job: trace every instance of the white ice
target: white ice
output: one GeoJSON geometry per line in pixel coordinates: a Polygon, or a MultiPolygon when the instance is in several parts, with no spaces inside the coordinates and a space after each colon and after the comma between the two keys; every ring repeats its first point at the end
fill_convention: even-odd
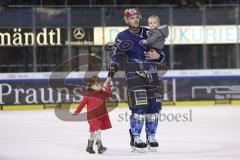
{"type": "MultiPolygon", "coordinates": [[[[103,144],[109,149],[104,154],[100,155],[97,154],[93,155],[88,154],[85,150],[87,144],[87,140],[89,136],[87,122],[67,122],[59,120],[55,115],[53,110],[31,111],[0,111],[0,160],[78,160],[98,159],[117,160],[159,160],[157,159],[166,160],[171,159],[175,160],[179,159],[186,160],[240,160],[240,106],[213,106],[195,107],[164,107],[162,113],[169,116],[170,120],[172,120],[171,114],[186,114],[186,122],[180,121],[159,121],[159,127],[157,131],[157,138],[160,145],[157,152],[137,153],[133,153],[130,151],[128,130],[129,126],[129,119],[124,117],[126,113],[131,114],[127,108],[119,108],[109,113],[112,122],[113,128],[102,132],[102,138],[103,144]],[[190,120],[190,111],[193,114],[190,120]]],[[[144,130],[142,136],[145,140],[144,130]]]]}

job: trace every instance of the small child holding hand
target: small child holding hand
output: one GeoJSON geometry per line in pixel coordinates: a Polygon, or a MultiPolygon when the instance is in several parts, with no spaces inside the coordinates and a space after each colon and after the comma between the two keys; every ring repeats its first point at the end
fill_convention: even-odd
{"type": "Polygon", "coordinates": [[[95,141],[98,148],[98,153],[100,154],[106,151],[108,149],[105,147],[103,147],[101,139],[101,130],[105,130],[111,128],[112,128],[111,124],[107,110],[105,103],[105,101],[107,98],[112,96],[111,87],[111,81],[107,81],[107,83],[104,91],[103,88],[104,90],[103,84],[100,78],[96,76],[92,76],[88,81],[88,90],[84,96],[82,100],[75,111],[74,110],[74,115],[76,115],[80,113],[86,104],[87,106],[87,119],[90,126],[90,136],[86,150],[88,152],[93,155],[95,152],[93,149],[94,140],[95,141]]]}

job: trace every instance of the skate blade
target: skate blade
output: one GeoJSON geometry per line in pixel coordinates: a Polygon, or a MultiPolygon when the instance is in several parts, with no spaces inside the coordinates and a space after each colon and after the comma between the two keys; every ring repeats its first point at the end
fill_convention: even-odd
{"type": "Polygon", "coordinates": [[[148,151],[151,152],[157,152],[157,147],[154,147],[148,146],[148,151]]]}
{"type": "Polygon", "coordinates": [[[140,148],[132,147],[131,152],[138,153],[146,153],[147,151],[147,149],[145,148],[140,148]]]}

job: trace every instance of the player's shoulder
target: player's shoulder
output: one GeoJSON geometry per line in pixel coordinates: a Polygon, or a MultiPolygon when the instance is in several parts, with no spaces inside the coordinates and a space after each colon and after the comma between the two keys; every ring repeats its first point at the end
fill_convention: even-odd
{"type": "Polygon", "coordinates": [[[129,31],[129,29],[126,29],[122,31],[117,34],[117,37],[122,38],[130,33],[128,33],[129,31]]]}
{"type": "MultiPolygon", "coordinates": [[[[126,34],[131,34],[131,31],[130,33],[129,28],[126,29],[118,33],[118,35],[121,35],[119,36],[126,34]]],[[[149,31],[149,29],[145,27],[141,26],[140,27],[140,32],[144,32],[149,31]]]]}
{"type": "Polygon", "coordinates": [[[140,28],[144,31],[142,32],[146,32],[150,30],[149,29],[145,27],[141,26],[140,28]]]}

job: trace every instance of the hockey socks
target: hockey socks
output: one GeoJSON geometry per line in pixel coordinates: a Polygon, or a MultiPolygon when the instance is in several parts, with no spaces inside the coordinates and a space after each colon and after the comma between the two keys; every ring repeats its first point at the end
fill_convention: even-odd
{"type": "Polygon", "coordinates": [[[146,143],[143,142],[140,137],[140,134],[144,123],[145,115],[137,114],[132,114],[130,118],[131,124],[130,122],[131,129],[129,131],[131,139],[130,145],[135,148],[145,148],[147,147],[146,143]]]}
{"type": "Polygon", "coordinates": [[[158,113],[153,113],[155,114],[146,114],[146,127],[147,143],[149,146],[150,147],[158,147],[158,143],[155,137],[156,132],[158,124],[158,113]]]}

